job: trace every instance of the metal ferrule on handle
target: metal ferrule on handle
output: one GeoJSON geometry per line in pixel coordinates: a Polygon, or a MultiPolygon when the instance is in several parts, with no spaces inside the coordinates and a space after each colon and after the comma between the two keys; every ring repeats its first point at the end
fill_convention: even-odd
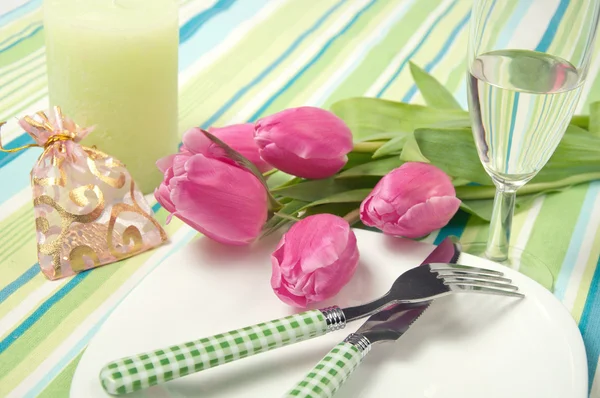
{"type": "Polygon", "coordinates": [[[311,310],[302,313],[239,329],[162,349],[128,357],[107,364],[100,372],[100,381],[107,392],[114,395],[126,394],[243,358],[298,342],[307,340],[346,327],[346,318],[343,311],[338,307],[330,307],[320,310],[311,310]]]}
{"type": "Polygon", "coordinates": [[[352,333],[347,336],[344,342],[351,344],[359,350],[363,357],[371,350],[372,344],[367,337],[359,333],[352,333]]]}

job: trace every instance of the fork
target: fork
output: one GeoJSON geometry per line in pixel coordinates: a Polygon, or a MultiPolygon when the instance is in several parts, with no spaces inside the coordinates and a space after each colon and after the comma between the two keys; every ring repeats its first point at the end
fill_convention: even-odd
{"type": "Polygon", "coordinates": [[[109,363],[103,367],[100,373],[100,379],[105,390],[114,395],[129,393],[259,353],[316,337],[345,327],[347,323],[373,314],[393,304],[403,303],[408,308],[456,292],[472,292],[517,297],[524,297],[502,272],[486,269],[446,263],[432,263],[419,266],[408,271],[399,276],[385,295],[369,303],[343,309],[337,306],[307,311],[302,313],[181,344],[120,359],[109,363]]]}

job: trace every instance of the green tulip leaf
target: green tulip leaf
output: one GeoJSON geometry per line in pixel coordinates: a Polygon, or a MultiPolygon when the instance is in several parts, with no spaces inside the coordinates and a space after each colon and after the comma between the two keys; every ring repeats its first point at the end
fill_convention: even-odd
{"type": "Polygon", "coordinates": [[[380,178],[371,176],[364,176],[357,178],[342,178],[336,179],[332,178],[317,180],[305,180],[299,183],[285,187],[273,189],[272,193],[278,197],[285,197],[308,202],[314,202],[330,196],[358,189],[372,189],[380,178]]]}
{"type": "Polygon", "coordinates": [[[426,106],[397,102],[374,98],[351,98],[336,102],[331,107],[332,112],[345,121],[351,130],[355,141],[359,141],[366,137],[376,134],[393,132],[404,133],[411,133],[418,128],[431,126],[440,122],[459,120],[469,120],[468,112],[456,109],[440,109],[426,106]]]}
{"type": "MultiPolygon", "coordinates": [[[[492,182],[489,176],[485,171],[479,159],[473,138],[470,130],[466,129],[434,129],[424,128],[416,130],[414,134],[415,140],[422,155],[434,165],[438,167],[447,174],[455,178],[465,179],[477,183],[491,186],[492,182]]],[[[403,152],[403,160],[407,160],[406,159],[403,152]]]]}
{"type": "Polygon", "coordinates": [[[454,97],[441,83],[430,74],[412,62],[409,62],[411,74],[423,98],[428,105],[432,107],[444,109],[456,109],[461,110],[461,107],[454,97]]]}
{"type": "Polygon", "coordinates": [[[399,154],[401,153],[405,143],[411,134],[405,133],[406,134],[399,135],[389,141],[383,145],[373,153],[373,158],[379,158],[395,154],[399,154]]]}
{"type": "Polygon", "coordinates": [[[337,175],[336,178],[362,177],[363,176],[377,176],[382,177],[394,169],[402,165],[403,162],[396,156],[380,159],[359,165],[344,171],[337,175]]]}
{"type": "Polygon", "coordinates": [[[600,101],[597,101],[590,104],[589,109],[590,114],[589,119],[589,131],[594,134],[600,135],[600,101]]]}

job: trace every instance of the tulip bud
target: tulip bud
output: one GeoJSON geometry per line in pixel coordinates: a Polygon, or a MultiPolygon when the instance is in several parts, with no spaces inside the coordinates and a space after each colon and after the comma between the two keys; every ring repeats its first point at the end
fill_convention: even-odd
{"type": "Polygon", "coordinates": [[[327,178],[338,172],[346,163],[348,159],[346,155],[351,151],[353,147],[351,131],[342,120],[332,113],[323,109],[312,107],[301,107],[288,109],[259,120],[255,127],[255,141],[259,147],[260,155],[265,161],[282,171],[300,177],[314,179],[327,178]]]}
{"type": "Polygon", "coordinates": [[[306,307],[309,303],[319,302],[334,296],[348,283],[354,274],[359,260],[359,255],[356,237],[347,221],[337,216],[329,214],[317,214],[298,221],[283,237],[271,257],[272,267],[271,285],[275,293],[283,302],[296,307],[306,307]]]}
{"type": "Polygon", "coordinates": [[[382,178],[361,205],[360,214],[362,222],[366,225],[378,228],[386,234],[414,238],[422,237],[433,231],[446,225],[457,211],[460,205],[460,200],[456,198],[455,190],[449,177],[439,168],[427,163],[409,162],[393,170],[382,178]]]}
{"type": "MultiPolygon", "coordinates": [[[[190,226],[212,239],[225,244],[238,245],[249,244],[257,238],[267,218],[267,194],[262,184],[253,174],[231,162],[221,159],[209,157],[204,153],[198,153],[199,147],[195,146],[188,147],[184,144],[179,153],[159,160],[156,164],[164,174],[164,179],[155,192],[156,199],[165,209],[190,226]]],[[[184,143],[190,141],[185,133],[184,143]]]]}
{"type": "MultiPolygon", "coordinates": [[[[254,142],[254,125],[251,123],[246,123],[227,126],[219,128],[210,128],[208,131],[250,161],[263,173],[272,169],[272,167],[260,157],[258,145],[254,142]]],[[[209,157],[221,159],[232,163],[227,157],[223,149],[214,143],[207,137],[202,132],[200,128],[192,128],[185,133],[183,142],[186,147],[196,153],[202,153],[209,157]]]]}

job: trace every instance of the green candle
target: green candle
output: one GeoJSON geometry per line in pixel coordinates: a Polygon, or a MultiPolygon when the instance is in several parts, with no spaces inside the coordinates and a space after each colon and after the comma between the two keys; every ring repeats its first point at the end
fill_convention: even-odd
{"type": "Polygon", "coordinates": [[[178,8],[176,0],[44,0],[44,18],[50,104],[60,106],[65,114],[82,126],[96,126],[95,130],[83,141],[84,145],[93,146],[124,162],[143,193],[150,193],[160,183],[162,175],[155,166],[156,160],[175,152],[179,141],[177,132],[178,8]]]}

